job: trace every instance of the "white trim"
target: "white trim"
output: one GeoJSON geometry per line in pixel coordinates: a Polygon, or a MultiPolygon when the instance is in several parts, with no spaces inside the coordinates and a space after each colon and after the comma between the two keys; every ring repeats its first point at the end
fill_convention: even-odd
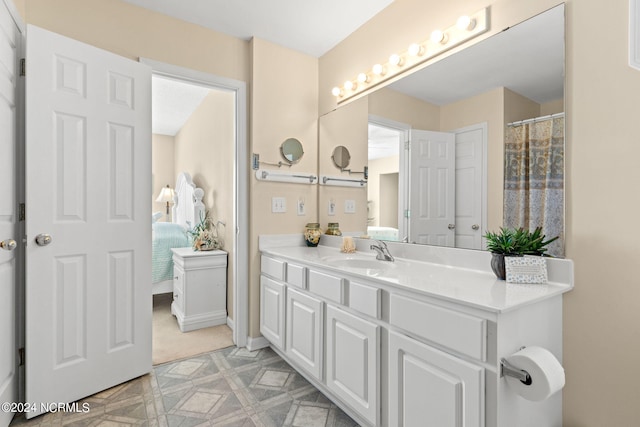
{"type": "Polygon", "coordinates": [[[256,338],[248,337],[247,348],[250,351],[255,351],[260,349],[265,348],[270,346],[270,342],[264,337],[260,336],[256,338]]]}
{"type": "Polygon", "coordinates": [[[226,318],[226,323],[229,328],[233,331],[235,329],[235,325],[233,321],[234,320],[229,317],[226,318]]]}
{"type": "Polygon", "coordinates": [[[640,70],[640,0],[629,0],[629,65],[633,68],[640,70]]]}
{"type": "Polygon", "coordinates": [[[21,34],[24,35],[25,33],[25,24],[16,7],[13,1],[9,0],[2,0],[3,4],[6,6],[12,19],[18,28],[21,34]]]}
{"type": "Polygon", "coordinates": [[[147,64],[152,68],[153,74],[234,92],[236,100],[236,139],[234,177],[234,220],[236,227],[236,237],[234,244],[235,261],[233,267],[233,276],[235,281],[233,285],[233,309],[234,317],[233,340],[237,347],[243,347],[247,345],[248,331],[248,218],[244,213],[248,212],[247,145],[247,91],[245,82],[206,73],[161,62],[146,58],[140,58],[140,62],[147,64]]]}

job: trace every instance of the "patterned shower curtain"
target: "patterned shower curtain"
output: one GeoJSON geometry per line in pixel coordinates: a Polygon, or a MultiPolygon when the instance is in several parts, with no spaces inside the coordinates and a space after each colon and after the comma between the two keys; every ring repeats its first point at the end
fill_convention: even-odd
{"type": "Polygon", "coordinates": [[[533,231],[537,227],[541,227],[547,239],[557,236],[561,237],[549,245],[547,254],[554,256],[564,256],[564,116],[507,127],[505,157],[504,226],[510,228],[525,228],[533,231]]]}

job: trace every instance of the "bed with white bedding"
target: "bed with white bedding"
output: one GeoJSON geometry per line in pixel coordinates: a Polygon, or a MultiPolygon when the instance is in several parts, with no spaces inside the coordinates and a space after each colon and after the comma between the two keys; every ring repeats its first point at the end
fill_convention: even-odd
{"type": "Polygon", "coordinates": [[[202,199],[204,193],[202,189],[196,187],[188,173],[184,172],[178,175],[175,188],[174,203],[172,210],[172,223],[153,221],[152,244],[152,294],[173,292],[173,273],[172,248],[189,247],[190,241],[187,231],[197,224],[205,213],[205,209],[202,199]]]}

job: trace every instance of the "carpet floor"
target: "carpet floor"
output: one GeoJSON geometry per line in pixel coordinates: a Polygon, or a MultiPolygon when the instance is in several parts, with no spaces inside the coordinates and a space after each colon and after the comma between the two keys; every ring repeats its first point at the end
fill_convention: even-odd
{"type": "Polygon", "coordinates": [[[153,364],[156,365],[176,360],[187,358],[231,346],[233,345],[231,329],[226,325],[222,325],[181,333],[176,319],[171,313],[170,307],[172,299],[172,293],[153,295],[153,364]]]}

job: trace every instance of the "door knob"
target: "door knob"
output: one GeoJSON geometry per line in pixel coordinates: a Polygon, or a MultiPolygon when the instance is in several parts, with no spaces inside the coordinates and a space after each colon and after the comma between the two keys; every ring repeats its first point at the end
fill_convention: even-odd
{"type": "Polygon", "coordinates": [[[37,245],[41,246],[45,246],[51,243],[52,239],[51,235],[43,233],[39,234],[35,237],[35,241],[37,245]]]}
{"type": "Polygon", "coordinates": [[[1,248],[8,251],[14,250],[17,246],[17,244],[15,240],[11,239],[7,239],[5,240],[0,242],[0,248],[1,248]]]}
{"type": "Polygon", "coordinates": [[[477,224],[475,224],[470,227],[474,230],[478,230],[479,229],[479,225],[477,224]]]}
{"type": "Polygon", "coordinates": [[[448,224],[448,229],[451,230],[455,229],[455,224],[448,224]]]}

